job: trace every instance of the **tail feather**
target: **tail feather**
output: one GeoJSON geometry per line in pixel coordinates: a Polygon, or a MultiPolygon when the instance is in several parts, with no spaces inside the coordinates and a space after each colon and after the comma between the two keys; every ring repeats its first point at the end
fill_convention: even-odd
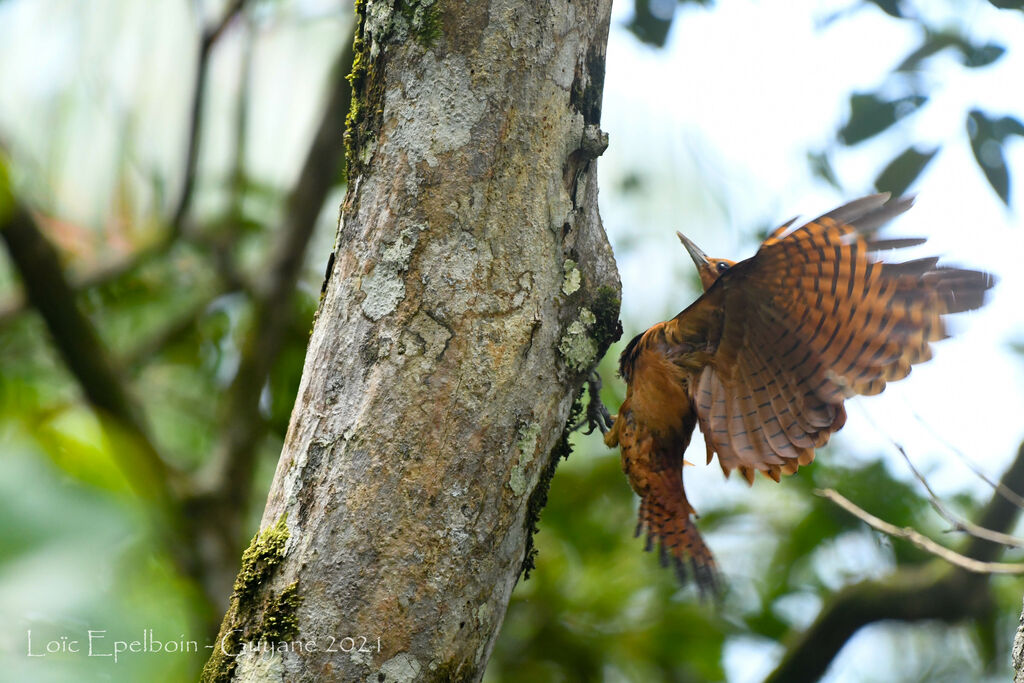
{"type": "Polygon", "coordinates": [[[671,566],[682,584],[688,584],[691,574],[702,597],[720,594],[720,582],[716,563],[712,554],[697,529],[692,517],[694,512],[683,496],[671,497],[648,495],[641,500],[636,535],[646,533],[645,551],[651,551],[657,541],[661,564],[665,567],[671,566]]]}

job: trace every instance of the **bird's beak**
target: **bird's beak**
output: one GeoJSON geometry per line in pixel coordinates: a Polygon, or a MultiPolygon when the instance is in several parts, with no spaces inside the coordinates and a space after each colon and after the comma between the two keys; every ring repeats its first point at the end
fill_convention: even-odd
{"type": "Polygon", "coordinates": [[[713,285],[719,275],[712,266],[706,254],[690,240],[679,232],[676,233],[678,237],[690,255],[696,266],[703,287],[706,292],[713,285]]]}
{"type": "Polygon", "coordinates": [[[708,257],[697,245],[681,233],[677,231],[677,235],[680,240],[692,258],[699,272],[703,272],[709,265],[708,257]]]}

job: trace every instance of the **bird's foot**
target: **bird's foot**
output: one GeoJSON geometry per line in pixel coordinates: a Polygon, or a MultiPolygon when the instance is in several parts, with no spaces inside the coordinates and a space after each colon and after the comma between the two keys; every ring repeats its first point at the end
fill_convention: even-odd
{"type": "Polygon", "coordinates": [[[600,391],[602,384],[600,376],[595,369],[587,378],[588,400],[585,417],[571,427],[573,432],[586,426],[587,428],[584,434],[591,434],[595,429],[599,429],[603,435],[611,428],[613,420],[607,409],[603,404],[600,398],[600,391]]]}

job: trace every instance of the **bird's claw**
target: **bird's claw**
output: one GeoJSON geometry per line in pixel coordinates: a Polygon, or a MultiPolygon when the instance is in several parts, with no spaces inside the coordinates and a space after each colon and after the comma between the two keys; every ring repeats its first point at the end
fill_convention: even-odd
{"type": "Polygon", "coordinates": [[[589,397],[586,410],[586,417],[573,425],[572,430],[577,431],[586,425],[587,429],[583,433],[588,435],[598,428],[603,435],[611,428],[613,420],[600,398],[600,391],[602,384],[600,376],[595,370],[588,376],[587,383],[589,397]]]}

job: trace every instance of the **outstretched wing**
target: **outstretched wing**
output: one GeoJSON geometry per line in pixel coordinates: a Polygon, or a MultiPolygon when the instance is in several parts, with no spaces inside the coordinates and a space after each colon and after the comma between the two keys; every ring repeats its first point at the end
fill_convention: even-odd
{"type": "Polygon", "coordinates": [[[883,391],[886,382],[905,378],[912,365],[931,358],[929,342],[946,337],[941,315],[978,308],[994,279],[985,272],[938,266],[936,257],[896,263],[882,262],[879,252],[923,244],[924,239],[880,239],[875,234],[879,227],[911,206],[911,199],[888,201],[888,195],[872,195],[847,204],[788,233],[781,228],[762,244],[755,256],[737,264],[721,276],[702,298],[670,323],[680,324],[686,318],[718,321],[708,327],[707,349],[712,355],[689,390],[711,458],[716,452],[726,473],[737,467],[750,482],[758,469],[777,480],[781,472],[790,473],[813,459],[815,450],[845,423],[844,399],[857,394],[873,395],[883,391]]]}

